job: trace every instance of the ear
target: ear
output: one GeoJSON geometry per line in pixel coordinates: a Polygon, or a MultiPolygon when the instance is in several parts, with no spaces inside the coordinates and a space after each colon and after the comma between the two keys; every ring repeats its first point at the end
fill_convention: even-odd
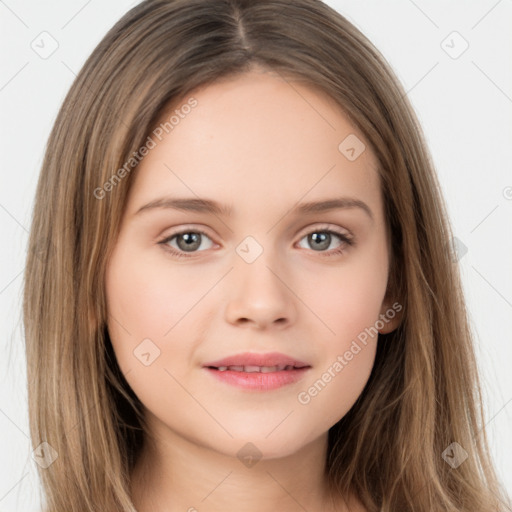
{"type": "Polygon", "coordinates": [[[401,323],[403,316],[403,306],[401,303],[386,296],[382,304],[378,322],[377,323],[378,332],[381,334],[387,334],[395,330],[401,323]]]}

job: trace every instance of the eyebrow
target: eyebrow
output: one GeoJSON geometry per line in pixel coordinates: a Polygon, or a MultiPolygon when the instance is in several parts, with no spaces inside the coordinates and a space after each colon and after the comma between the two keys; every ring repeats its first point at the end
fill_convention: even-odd
{"type": "MultiPolygon", "coordinates": [[[[203,198],[181,198],[163,197],[154,200],[140,207],[135,213],[135,215],[155,209],[171,209],[201,213],[208,213],[221,216],[229,217],[232,213],[232,208],[226,205],[222,205],[214,200],[203,198]]],[[[374,221],[373,213],[368,205],[359,199],[347,197],[341,197],[317,201],[302,203],[294,207],[291,211],[295,215],[320,213],[337,209],[347,209],[358,208],[362,210],[374,221]]]]}

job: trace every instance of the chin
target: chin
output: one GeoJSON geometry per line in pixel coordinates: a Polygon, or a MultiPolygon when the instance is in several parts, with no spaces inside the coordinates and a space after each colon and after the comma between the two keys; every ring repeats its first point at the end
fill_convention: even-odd
{"type": "Polygon", "coordinates": [[[267,460],[283,458],[290,456],[300,451],[320,436],[306,436],[304,432],[290,432],[290,428],[278,432],[279,427],[269,435],[270,429],[241,429],[236,431],[232,431],[233,439],[228,440],[224,438],[225,441],[213,448],[229,456],[238,458],[242,461],[245,456],[252,457],[263,460],[267,460]]]}

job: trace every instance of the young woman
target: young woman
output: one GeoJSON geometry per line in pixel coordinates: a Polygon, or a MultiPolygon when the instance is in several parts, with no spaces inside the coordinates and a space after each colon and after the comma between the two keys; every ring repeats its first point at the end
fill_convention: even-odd
{"type": "Polygon", "coordinates": [[[32,441],[40,456],[45,505],[47,512],[220,510],[347,511],[504,511],[509,503],[496,477],[488,451],[475,358],[445,208],[418,123],[402,88],[379,53],[358,30],[325,4],[312,0],[172,0],[141,2],[111,29],[85,64],[65,100],[51,134],[37,190],[26,273],[24,304],[32,441]]]}

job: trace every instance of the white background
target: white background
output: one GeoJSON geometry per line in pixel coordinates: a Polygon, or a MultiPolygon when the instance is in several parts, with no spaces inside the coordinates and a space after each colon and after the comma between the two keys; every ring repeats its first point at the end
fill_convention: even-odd
{"type": "MultiPolygon", "coordinates": [[[[326,2],[344,15],[367,35],[388,60],[402,82],[422,124],[448,205],[455,236],[467,247],[467,252],[459,261],[476,340],[476,348],[484,386],[486,415],[493,454],[501,478],[512,495],[512,272],[511,268],[512,240],[512,8],[511,0],[452,1],[373,0],[331,1],[326,2]],[[469,48],[457,58],[451,58],[463,48],[465,39],[469,48]]],[[[0,273],[0,512],[38,511],[38,483],[28,436],[27,405],[21,317],[21,298],[27,238],[36,184],[46,142],[59,106],[84,61],[107,31],[135,2],[119,0],[104,2],[97,0],[26,1],[0,0],[1,56],[0,76],[1,142],[0,231],[1,236],[0,273]],[[30,46],[44,30],[58,42],[58,49],[44,60],[30,46]]]]}

